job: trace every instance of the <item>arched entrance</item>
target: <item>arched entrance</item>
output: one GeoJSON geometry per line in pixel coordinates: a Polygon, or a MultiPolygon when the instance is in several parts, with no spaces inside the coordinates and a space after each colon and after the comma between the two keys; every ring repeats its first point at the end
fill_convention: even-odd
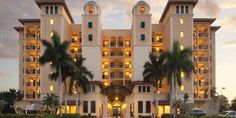
{"type": "Polygon", "coordinates": [[[129,88],[125,86],[121,85],[110,85],[102,90],[101,93],[104,97],[105,100],[103,104],[104,105],[103,110],[103,116],[106,117],[114,117],[118,116],[122,117],[126,117],[126,118],[130,116],[130,108],[129,97],[132,93],[132,90],[129,88]],[[108,101],[108,103],[105,102],[108,101]],[[104,104],[105,103],[107,104],[104,104]]]}

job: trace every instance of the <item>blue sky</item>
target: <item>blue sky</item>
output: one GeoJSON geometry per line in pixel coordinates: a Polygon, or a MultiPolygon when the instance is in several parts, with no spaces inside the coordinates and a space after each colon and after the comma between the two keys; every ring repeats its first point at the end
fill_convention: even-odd
{"type": "MultiPolygon", "coordinates": [[[[222,93],[231,99],[236,97],[235,87],[234,83],[236,83],[236,76],[234,75],[236,72],[236,27],[236,0],[199,0],[199,2],[196,6],[194,12],[194,17],[213,17],[217,18],[216,22],[212,25],[220,25],[223,27],[217,32],[216,47],[216,79],[217,89],[220,94],[221,87],[227,87],[222,93]]],[[[10,88],[18,88],[18,37],[17,32],[13,30],[13,26],[21,26],[17,19],[22,18],[39,18],[39,9],[33,0],[24,0],[24,2],[17,0],[0,0],[0,67],[0,90],[6,90],[10,88]]],[[[114,29],[119,28],[125,29],[130,28],[132,20],[132,8],[138,0],[94,0],[101,7],[103,28],[110,28],[114,29]]],[[[168,0],[144,0],[150,5],[152,16],[152,23],[158,23],[160,17],[168,0]]],[[[83,6],[88,0],[66,0],[69,8],[76,23],[81,23],[81,15],[83,12],[83,6]]]]}

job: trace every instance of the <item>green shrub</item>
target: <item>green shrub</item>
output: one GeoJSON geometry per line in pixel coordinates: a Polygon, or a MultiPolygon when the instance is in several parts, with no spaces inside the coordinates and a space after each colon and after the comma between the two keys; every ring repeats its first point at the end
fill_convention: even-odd
{"type": "Polygon", "coordinates": [[[216,116],[203,116],[199,118],[231,118],[233,117],[222,116],[218,116],[214,115],[216,116]]]}
{"type": "Polygon", "coordinates": [[[139,118],[153,118],[150,116],[145,116],[139,115],[139,118]]]}

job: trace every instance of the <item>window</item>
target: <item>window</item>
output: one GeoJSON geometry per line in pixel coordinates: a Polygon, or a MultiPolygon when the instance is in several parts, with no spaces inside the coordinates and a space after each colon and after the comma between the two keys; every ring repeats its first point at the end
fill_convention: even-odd
{"type": "Polygon", "coordinates": [[[144,41],[145,39],[145,34],[141,34],[141,40],[144,41]]]}
{"type": "Polygon", "coordinates": [[[50,14],[53,14],[53,6],[50,6],[50,14]]]}
{"type": "Polygon", "coordinates": [[[138,101],[138,113],[143,113],[143,101],[138,101]]]}
{"type": "Polygon", "coordinates": [[[184,91],[184,85],[181,85],[180,90],[183,91],[184,91]]]}
{"type": "Polygon", "coordinates": [[[182,79],[185,75],[183,71],[182,70],[180,75],[182,79]]]}
{"type": "Polygon", "coordinates": [[[47,15],[48,13],[49,15],[49,7],[47,5],[45,9],[47,15]]]}
{"type": "Polygon", "coordinates": [[[83,101],[83,113],[88,113],[88,101],[83,101]]]}
{"type": "Polygon", "coordinates": [[[189,12],[189,7],[187,6],[185,6],[185,13],[188,14],[189,12]]]}
{"type": "Polygon", "coordinates": [[[184,50],[184,46],[182,45],[180,45],[180,50],[184,50]]]}
{"type": "Polygon", "coordinates": [[[93,40],[93,35],[92,34],[88,34],[88,40],[91,41],[93,40]]]}
{"type": "Polygon", "coordinates": [[[176,6],[176,13],[179,14],[179,6],[176,6]]]}
{"type": "Polygon", "coordinates": [[[182,18],[180,18],[180,24],[184,24],[184,19],[182,18]]]}
{"type": "Polygon", "coordinates": [[[146,86],[143,86],[143,92],[146,92],[146,86]]]}
{"type": "Polygon", "coordinates": [[[51,84],[50,86],[49,89],[50,87],[50,92],[53,92],[54,88],[53,84],[52,86],[51,84]]]}
{"type": "Polygon", "coordinates": [[[147,86],[147,92],[150,92],[150,86],[147,86]]]}
{"type": "Polygon", "coordinates": [[[58,6],[55,6],[55,14],[58,14],[58,6]]]}
{"type": "Polygon", "coordinates": [[[184,6],[181,6],[181,14],[184,14],[184,6]]]}
{"type": "Polygon", "coordinates": [[[96,92],[96,86],[92,86],[92,92],[96,92]]]}
{"type": "Polygon", "coordinates": [[[145,22],[143,20],[140,25],[141,25],[141,28],[145,28],[145,22]]]}
{"type": "Polygon", "coordinates": [[[150,113],[151,111],[151,102],[150,101],[146,101],[146,113],[150,113]]]}
{"type": "Polygon", "coordinates": [[[140,86],[138,86],[138,92],[141,92],[142,87],[140,86]]]}
{"type": "Polygon", "coordinates": [[[93,14],[94,10],[94,8],[93,7],[89,7],[89,14],[93,14]]]}
{"type": "Polygon", "coordinates": [[[50,19],[50,24],[54,24],[54,19],[50,19]]]}
{"type": "Polygon", "coordinates": [[[91,113],[96,113],[96,101],[91,101],[91,113]]]}
{"type": "Polygon", "coordinates": [[[180,37],[183,38],[184,36],[184,32],[182,30],[180,33],[180,37]]]}
{"type": "Polygon", "coordinates": [[[144,14],[145,12],[145,7],[143,6],[141,6],[140,11],[141,14],[144,14]]]}
{"type": "Polygon", "coordinates": [[[54,32],[50,32],[50,37],[51,39],[54,34],[54,32]]]}
{"type": "Polygon", "coordinates": [[[92,28],[93,27],[93,23],[92,22],[88,22],[88,28],[92,28]]]}

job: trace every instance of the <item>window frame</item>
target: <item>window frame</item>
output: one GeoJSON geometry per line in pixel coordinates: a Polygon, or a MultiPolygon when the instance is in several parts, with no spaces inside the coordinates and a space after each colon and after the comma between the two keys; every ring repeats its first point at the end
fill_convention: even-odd
{"type": "Polygon", "coordinates": [[[88,101],[83,101],[83,113],[88,113],[88,101]]]}
{"type": "Polygon", "coordinates": [[[151,101],[146,101],[146,113],[151,113],[151,101]]]}
{"type": "Polygon", "coordinates": [[[89,21],[88,23],[88,27],[89,29],[93,28],[93,22],[89,21]]]}
{"type": "Polygon", "coordinates": [[[93,41],[93,34],[88,34],[88,39],[89,41],[93,41]]]}
{"type": "Polygon", "coordinates": [[[96,113],[96,101],[91,101],[90,104],[91,102],[90,107],[91,113],[96,113]]]}
{"type": "Polygon", "coordinates": [[[143,113],[143,101],[138,101],[138,113],[143,113]]]}
{"type": "Polygon", "coordinates": [[[143,32],[140,37],[141,41],[145,41],[145,34],[143,32]]]}
{"type": "Polygon", "coordinates": [[[145,22],[143,21],[140,22],[140,27],[143,28],[145,28],[145,22]]]}

